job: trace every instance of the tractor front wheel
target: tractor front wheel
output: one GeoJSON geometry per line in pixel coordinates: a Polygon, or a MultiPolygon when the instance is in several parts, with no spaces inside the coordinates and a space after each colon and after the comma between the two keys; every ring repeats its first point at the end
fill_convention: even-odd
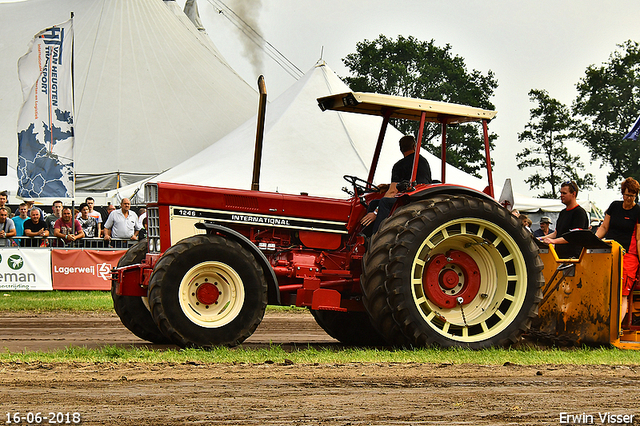
{"type": "Polygon", "coordinates": [[[200,235],[184,239],[166,251],[156,265],[150,280],[150,305],[152,314],[160,329],[178,345],[184,347],[236,346],[252,334],[263,318],[267,302],[267,284],[262,271],[252,254],[235,242],[216,235],[200,235]]]}

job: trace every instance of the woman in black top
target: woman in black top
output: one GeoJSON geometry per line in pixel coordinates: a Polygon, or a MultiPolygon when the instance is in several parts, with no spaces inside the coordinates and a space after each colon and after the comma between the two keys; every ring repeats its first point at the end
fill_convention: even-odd
{"type": "Polygon", "coordinates": [[[621,201],[614,201],[606,211],[603,223],[596,232],[596,236],[615,240],[627,251],[623,258],[623,283],[620,320],[622,321],[627,310],[628,300],[628,295],[636,283],[637,272],[640,265],[638,257],[638,247],[637,238],[633,237],[638,231],[636,225],[640,216],[640,207],[636,201],[640,185],[635,179],[629,177],[622,184],[621,188],[624,199],[621,201]]]}
{"type": "Polygon", "coordinates": [[[623,201],[613,201],[605,213],[605,218],[602,224],[596,232],[596,237],[615,240],[628,252],[632,236],[634,232],[636,224],[640,215],[640,207],[636,202],[636,197],[640,188],[640,184],[634,179],[630,177],[623,182],[621,187],[623,196],[623,201]]]}

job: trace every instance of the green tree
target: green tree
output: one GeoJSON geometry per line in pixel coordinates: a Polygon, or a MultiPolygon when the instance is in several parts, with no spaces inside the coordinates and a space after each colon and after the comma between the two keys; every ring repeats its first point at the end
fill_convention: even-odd
{"type": "Polygon", "coordinates": [[[571,138],[571,130],[575,123],[567,106],[550,97],[546,90],[531,89],[528,94],[532,102],[536,102],[536,106],[530,109],[530,120],[525,126],[525,131],[518,134],[519,143],[528,142],[533,146],[525,146],[523,150],[516,155],[517,165],[520,170],[527,168],[535,168],[536,172],[525,180],[529,185],[531,189],[541,189],[549,184],[551,190],[543,192],[540,196],[544,198],[555,198],[560,185],[563,181],[574,180],[581,189],[590,189],[595,183],[594,174],[581,172],[585,168],[579,156],[570,155],[565,142],[571,138]]]}
{"type": "Polygon", "coordinates": [[[573,105],[573,111],[581,119],[576,128],[576,134],[579,141],[589,149],[592,159],[601,159],[604,165],[612,167],[607,177],[607,186],[612,187],[622,179],[630,176],[640,178],[640,146],[638,141],[622,140],[640,114],[640,47],[638,42],[629,40],[622,44],[610,55],[609,60],[600,66],[590,65],[587,69],[584,76],[577,84],[578,95],[573,105]]]}
{"type": "MultiPolygon", "coordinates": [[[[411,36],[407,37],[399,36],[396,41],[381,34],[376,40],[371,41],[367,40],[357,43],[355,53],[348,54],[342,61],[352,74],[343,79],[353,91],[364,91],[463,104],[493,110],[494,106],[489,100],[498,85],[492,70],[485,75],[476,70],[468,71],[463,58],[452,53],[450,44],[443,47],[436,46],[434,41],[420,41],[411,36]]],[[[477,176],[480,169],[484,168],[484,141],[477,125],[465,124],[447,130],[447,161],[460,169],[477,176]]],[[[440,156],[440,125],[429,123],[426,127],[422,146],[435,155],[440,156]]],[[[394,121],[393,124],[403,133],[417,135],[418,122],[409,121],[394,121]]],[[[492,147],[497,135],[491,133],[490,138],[492,147]]]]}

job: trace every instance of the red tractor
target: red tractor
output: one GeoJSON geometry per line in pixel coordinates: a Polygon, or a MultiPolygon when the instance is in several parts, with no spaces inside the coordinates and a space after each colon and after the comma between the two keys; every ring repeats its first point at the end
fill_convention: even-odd
{"type": "MultiPolygon", "coordinates": [[[[534,240],[510,212],[493,199],[487,125],[497,112],[459,105],[367,93],[345,93],[317,99],[321,109],[383,116],[383,121],[368,179],[344,176],[353,187],[352,198],[344,199],[165,183],[145,185],[148,220],[148,240],[130,248],[115,270],[112,292],[115,309],[125,326],[139,337],[157,343],[171,342],[183,347],[235,346],[250,336],[261,322],[267,305],[294,305],[308,308],[320,326],[333,337],[348,345],[387,345],[417,347],[432,345],[482,348],[515,342],[529,327],[539,308],[544,269],[534,240]],[[419,120],[419,143],[426,122],[441,123],[444,154],[447,126],[471,122],[481,122],[485,141],[489,185],[484,192],[449,183],[410,184],[396,196],[393,211],[370,238],[363,236],[360,221],[372,201],[383,197],[372,182],[387,124],[393,118],[419,120]]],[[[441,182],[446,182],[444,157],[441,182]]],[[[418,167],[414,163],[413,182],[418,167]]]]}

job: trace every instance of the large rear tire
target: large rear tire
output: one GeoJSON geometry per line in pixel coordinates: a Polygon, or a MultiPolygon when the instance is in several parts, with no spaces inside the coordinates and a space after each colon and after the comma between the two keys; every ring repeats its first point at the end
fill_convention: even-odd
{"type": "Polygon", "coordinates": [[[367,312],[354,311],[344,312],[321,310],[309,310],[318,324],[327,334],[346,345],[355,346],[384,346],[389,345],[379,332],[375,329],[367,312]]]}
{"type": "Polygon", "coordinates": [[[377,282],[364,284],[378,288],[368,290],[365,305],[378,329],[390,340],[390,333],[400,332],[411,346],[423,347],[435,344],[443,347],[458,346],[477,349],[514,343],[530,326],[531,320],[536,316],[541,294],[543,264],[539,258],[537,247],[528,233],[509,212],[493,201],[467,196],[452,197],[420,201],[400,208],[384,223],[372,242],[372,252],[379,264],[365,265],[367,276],[375,276],[377,282]],[[386,272],[383,279],[378,271],[381,267],[386,272]],[[382,298],[386,303],[386,308],[380,309],[382,298]]]}
{"type": "Polygon", "coordinates": [[[216,235],[200,235],[187,238],[168,249],[156,264],[150,280],[149,298],[152,315],[160,330],[179,346],[187,347],[236,346],[250,336],[261,322],[267,305],[267,284],[262,270],[251,253],[235,242],[216,235]]]}
{"type": "MultiPolygon", "coordinates": [[[[425,203],[412,203],[397,210],[382,222],[380,229],[371,239],[371,243],[363,259],[363,271],[360,282],[363,294],[363,301],[371,319],[376,318],[372,322],[374,327],[394,346],[410,347],[413,343],[402,333],[400,325],[393,318],[393,309],[388,303],[385,285],[387,278],[387,267],[389,263],[389,250],[395,245],[398,234],[408,221],[419,214],[421,210],[425,208],[425,203]]],[[[435,202],[447,197],[437,197],[426,202],[430,207],[435,202]]]]}
{"type": "MultiPolygon", "coordinates": [[[[145,297],[116,295],[115,284],[112,285],[111,294],[114,305],[114,309],[119,317],[123,325],[135,335],[140,338],[158,344],[166,344],[171,343],[170,339],[163,335],[152,318],[148,305],[148,299],[145,297]]],[[[131,247],[127,251],[120,259],[117,266],[119,267],[137,264],[141,263],[147,252],[147,240],[142,240],[131,247]]]]}

